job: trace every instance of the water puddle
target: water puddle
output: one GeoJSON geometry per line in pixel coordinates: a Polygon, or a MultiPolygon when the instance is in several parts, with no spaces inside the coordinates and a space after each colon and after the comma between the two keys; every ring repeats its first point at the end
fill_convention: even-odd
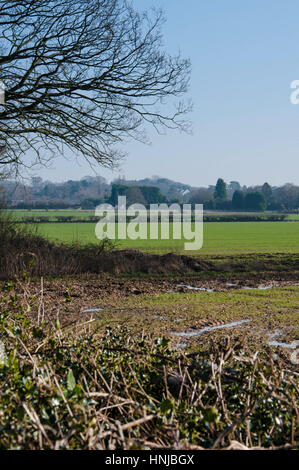
{"type": "Polygon", "coordinates": [[[196,331],[190,332],[171,332],[171,334],[176,336],[183,337],[192,337],[199,336],[206,332],[212,331],[220,329],[227,328],[235,327],[240,325],[252,321],[249,319],[245,319],[247,320],[241,320],[222,325],[214,326],[210,327],[206,327],[202,329],[196,331]]]}
{"type": "MultiPolygon", "coordinates": [[[[242,288],[245,290],[269,290],[280,286],[278,285],[273,285],[251,286],[246,286],[242,287],[237,283],[229,283],[229,282],[225,284],[228,287],[242,288]]],[[[216,292],[215,289],[207,289],[207,288],[191,286],[192,285],[179,284],[181,285],[177,285],[178,288],[182,287],[191,290],[198,291],[209,292],[211,293],[216,292]]]]}
{"type": "Polygon", "coordinates": [[[268,345],[271,346],[279,346],[284,348],[293,349],[294,349],[294,347],[293,343],[288,343],[280,342],[273,340],[275,341],[272,341],[268,342],[268,345]]]}
{"type": "Polygon", "coordinates": [[[277,329],[272,333],[268,333],[268,337],[270,338],[274,338],[282,335],[284,331],[281,329],[277,329]]]}
{"type": "Polygon", "coordinates": [[[207,292],[215,292],[214,289],[208,289],[204,288],[196,287],[189,285],[185,285],[181,284],[176,287],[184,287],[190,290],[202,291],[207,292]]]}
{"type": "Polygon", "coordinates": [[[268,290],[279,286],[271,285],[268,285],[264,286],[259,286],[255,287],[247,286],[243,287],[244,290],[256,290],[254,289],[263,290],[268,290]]]}
{"type": "Polygon", "coordinates": [[[268,285],[264,286],[259,286],[258,289],[261,290],[267,290],[271,289],[275,287],[274,285],[268,285]]]}
{"type": "Polygon", "coordinates": [[[90,313],[99,311],[103,311],[105,309],[101,308],[92,308],[88,309],[83,310],[82,314],[83,313],[90,313]]]}
{"type": "Polygon", "coordinates": [[[274,338],[276,338],[282,336],[285,331],[285,329],[291,329],[295,327],[287,327],[283,329],[277,329],[272,333],[268,333],[268,338],[272,340],[270,341],[268,341],[268,345],[271,346],[277,346],[290,349],[294,349],[294,341],[290,343],[288,343],[281,341],[274,340],[274,338]]]}
{"type": "Polygon", "coordinates": [[[179,343],[175,346],[179,349],[187,348],[188,344],[186,343],[179,343]]]}

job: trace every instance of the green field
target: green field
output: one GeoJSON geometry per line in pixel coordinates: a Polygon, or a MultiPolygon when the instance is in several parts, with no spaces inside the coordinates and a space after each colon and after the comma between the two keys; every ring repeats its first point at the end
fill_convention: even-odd
{"type": "MultiPolygon", "coordinates": [[[[299,252],[299,223],[279,222],[223,222],[221,223],[204,223],[204,240],[203,247],[199,252],[207,254],[261,253],[273,253],[278,252],[282,253],[299,252]]],[[[97,243],[98,241],[95,235],[95,224],[91,223],[78,223],[74,224],[62,223],[37,224],[37,231],[51,240],[63,242],[97,243]]],[[[184,251],[184,240],[125,240],[118,243],[119,248],[130,248],[159,253],[163,253],[171,251],[176,252],[180,252],[184,251]]],[[[189,251],[188,254],[192,254],[195,252],[189,251]]]]}
{"type": "MultiPolygon", "coordinates": [[[[284,253],[299,252],[299,214],[290,214],[286,217],[289,222],[210,222],[204,223],[204,244],[200,252],[207,254],[263,253],[273,253],[277,252],[284,253]]],[[[98,243],[95,233],[95,223],[42,223],[35,226],[37,231],[51,240],[70,243],[74,242],[87,243],[98,243]]],[[[184,252],[184,240],[127,240],[116,241],[119,248],[128,248],[157,253],[184,252]]],[[[88,217],[94,215],[94,211],[68,209],[64,210],[13,210],[9,212],[19,219],[47,216],[51,221],[60,216],[71,216],[88,219],[88,217]]],[[[189,250],[188,254],[196,253],[189,250]]]]}

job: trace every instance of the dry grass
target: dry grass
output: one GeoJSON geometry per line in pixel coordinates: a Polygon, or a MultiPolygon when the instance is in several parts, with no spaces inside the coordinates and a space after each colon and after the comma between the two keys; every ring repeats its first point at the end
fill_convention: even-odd
{"type": "Polygon", "coordinates": [[[33,298],[28,287],[26,279],[17,287],[11,283],[4,286],[0,302],[2,352],[0,370],[0,449],[158,449],[295,448],[299,446],[296,426],[299,417],[298,400],[298,375],[272,356],[257,352],[252,355],[240,341],[225,339],[217,344],[213,343],[191,354],[180,354],[171,350],[167,339],[135,334],[125,329],[107,329],[105,335],[99,332],[91,321],[62,328],[57,314],[55,322],[44,308],[43,297],[33,298]]]}

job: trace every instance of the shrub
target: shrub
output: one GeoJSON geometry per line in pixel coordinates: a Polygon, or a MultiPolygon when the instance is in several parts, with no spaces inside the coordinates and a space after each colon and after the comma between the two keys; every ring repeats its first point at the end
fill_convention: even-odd
{"type": "Polygon", "coordinates": [[[49,241],[38,234],[37,227],[31,227],[27,224],[16,223],[12,216],[5,211],[0,211],[0,278],[6,279],[21,275],[22,272],[29,270],[30,275],[36,276],[72,274],[91,272],[101,272],[101,256],[108,251],[112,251],[116,246],[114,242],[108,239],[100,241],[96,244],[83,246],[79,244],[56,244],[49,241]]]}
{"type": "MultiPolygon", "coordinates": [[[[219,344],[212,344],[204,349],[199,346],[196,354],[182,356],[170,349],[167,338],[140,337],[124,329],[107,327],[104,336],[96,327],[61,325],[57,316],[55,324],[46,323],[40,313],[41,299],[18,294],[20,290],[28,292],[28,284],[25,279],[19,287],[11,283],[4,285],[0,301],[1,324],[0,379],[1,394],[0,409],[0,449],[147,449],[152,447],[173,448],[226,448],[233,439],[249,447],[295,446],[294,425],[298,416],[298,397],[296,389],[296,375],[266,353],[252,354],[237,340],[233,345],[229,339],[219,344]]],[[[72,296],[67,292],[66,301],[72,296]]]]}

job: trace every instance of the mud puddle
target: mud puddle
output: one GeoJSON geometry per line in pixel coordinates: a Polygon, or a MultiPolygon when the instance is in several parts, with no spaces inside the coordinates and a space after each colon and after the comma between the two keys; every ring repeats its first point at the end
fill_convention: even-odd
{"type": "Polygon", "coordinates": [[[225,328],[232,328],[236,327],[245,323],[251,322],[253,320],[247,319],[245,320],[241,320],[221,325],[209,327],[206,327],[196,331],[188,332],[171,332],[171,334],[175,336],[191,338],[192,337],[200,336],[206,332],[208,332],[225,328]]]}

